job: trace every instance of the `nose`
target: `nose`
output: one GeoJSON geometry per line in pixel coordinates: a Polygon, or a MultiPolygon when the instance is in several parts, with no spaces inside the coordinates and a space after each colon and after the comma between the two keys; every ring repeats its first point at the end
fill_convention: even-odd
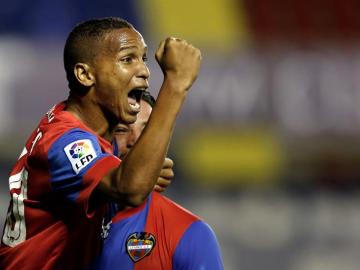
{"type": "Polygon", "coordinates": [[[136,142],[141,134],[141,132],[136,129],[138,128],[134,127],[132,128],[127,141],[127,148],[129,148],[129,149],[133,147],[136,142]]]}
{"type": "Polygon", "coordinates": [[[139,65],[139,71],[137,75],[137,77],[145,79],[148,79],[150,75],[150,72],[148,67],[146,63],[144,62],[139,63],[140,67],[139,65]]]}
{"type": "Polygon", "coordinates": [[[135,135],[133,130],[132,130],[129,135],[128,137],[127,144],[127,148],[130,149],[132,148],[136,141],[136,135],[135,135]]]}

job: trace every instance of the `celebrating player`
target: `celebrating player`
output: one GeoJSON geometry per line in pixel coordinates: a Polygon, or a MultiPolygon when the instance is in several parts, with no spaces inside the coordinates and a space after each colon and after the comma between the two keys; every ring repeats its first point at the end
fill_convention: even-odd
{"type": "Polygon", "coordinates": [[[56,105],[46,114],[29,138],[16,164],[11,172],[9,180],[11,198],[0,249],[0,269],[84,269],[99,250],[102,220],[107,209],[107,201],[111,200],[132,206],[142,205],[153,188],[161,170],[176,118],[189,89],[197,76],[201,60],[200,51],[182,39],[170,38],[162,41],[156,53],[156,58],[164,74],[164,78],[152,116],[145,131],[123,161],[113,155],[113,149],[110,143],[112,129],[120,122],[128,124],[134,123],[140,110],[141,95],[148,87],[149,72],[146,62],[147,47],[141,35],[131,24],[119,18],[108,17],[90,20],[76,26],[67,38],[64,51],[64,64],[71,94],[67,100],[56,105]]]}
{"type": "MultiPolygon", "coordinates": [[[[178,269],[187,270],[196,270],[200,269],[215,270],[223,269],[223,265],[219,247],[214,232],[204,221],[179,205],[157,192],[153,192],[145,203],[135,208],[126,208],[120,211],[113,217],[109,232],[105,235],[104,246],[100,257],[95,261],[92,270],[112,270],[119,269],[128,270],[141,269],[174,270],[178,269]]],[[[142,97],[141,108],[135,123],[131,125],[119,125],[115,130],[115,137],[120,155],[125,155],[134,146],[141,133],[147,129],[146,125],[150,116],[154,100],[147,91],[142,97]]],[[[165,160],[161,176],[165,181],[173,176],[171,160],[165,160]]]]}

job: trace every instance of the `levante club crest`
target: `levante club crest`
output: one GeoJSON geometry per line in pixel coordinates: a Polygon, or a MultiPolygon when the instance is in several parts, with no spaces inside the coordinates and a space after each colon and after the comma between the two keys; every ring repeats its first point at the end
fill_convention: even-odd
{"type": "Polygon", "coordinates": [[[126,250],[130,258],[131,258],[133,262],[137,262],[146,256],[150,255],[150,254],[154,247],[156,243],[155,238],[152,234],[145,232],[136,232],[131,234],[128,238],[126,242],[126,250]]]}

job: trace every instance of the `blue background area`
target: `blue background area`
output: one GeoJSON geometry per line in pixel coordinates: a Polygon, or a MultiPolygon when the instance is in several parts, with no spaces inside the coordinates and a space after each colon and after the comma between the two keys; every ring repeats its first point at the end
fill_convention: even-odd
{"type": "Polygon", "coordinates": [[[68,33],[73,27],[73,26],[81,21],[94,17],[113,16],[118,16],[128,20],[138,29],[142,31],[141,22],[135,5],[136,1],[127,0],[117,1],[108,0],[96,1],[92,1],[78,0],[80,1],[60,0],[51,1],[41,0],[28,1],[22,0],[9,1],[6,5],[2,5],[0,9],[0,34],[12,34],[30,36],[33,38],[46,37],[66,37],[68,33]]]}

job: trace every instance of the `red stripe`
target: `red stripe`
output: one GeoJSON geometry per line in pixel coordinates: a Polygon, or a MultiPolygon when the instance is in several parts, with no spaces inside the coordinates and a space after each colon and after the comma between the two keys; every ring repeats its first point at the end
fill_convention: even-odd
{"type": "Polygon", "coordinates": [[[86,187],[81,191],[77,201],[79,205],[83,205],[83,209],[85,209],[88,218],[92,217],[94,213],[89,213],[89,201],[90,195],[96,187],[100,182],[103,177],[111,170],[119,166],[121,161],[117,158],[115,156],[109,155],[97,161],[95,165],[90,168],[85,174],[83,178],[83,183],[86,187]]]}

